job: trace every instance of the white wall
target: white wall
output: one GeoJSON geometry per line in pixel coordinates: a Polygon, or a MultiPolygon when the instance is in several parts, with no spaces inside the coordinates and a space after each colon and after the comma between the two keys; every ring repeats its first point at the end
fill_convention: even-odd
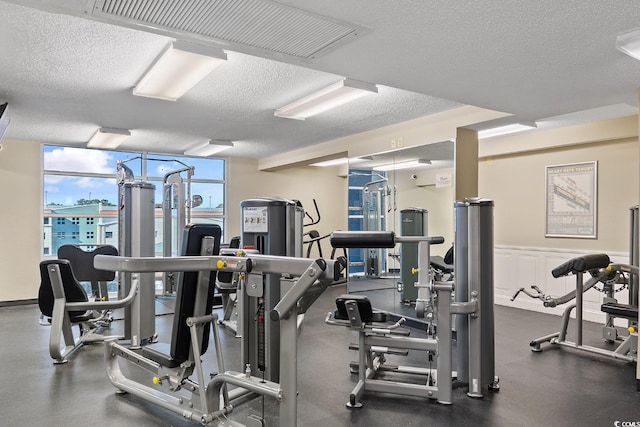
{"type": "Polygon", "coordinates": [[[2,140],[3,149],[0,153],[0,193],[2,197],[0,224],[0,301],[12,301],[36,298],[40,282],[38,267],[41,258],[43,234],[42,220],[41,155],[41,147],[39,143],[10,140],[2,140]]]}

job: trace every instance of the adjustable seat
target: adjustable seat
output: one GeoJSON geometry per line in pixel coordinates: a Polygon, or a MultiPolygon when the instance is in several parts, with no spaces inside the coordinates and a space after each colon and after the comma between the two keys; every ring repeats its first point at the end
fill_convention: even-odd
{"type": "Polygon", "coordinates": [[[82,282],[91,282],[93,296],[98,300],[104,301],[108,300],[108,296],[107,283],[115,279],[115,272],[112,271],[98,270],[93,267],[93,260],[96,255],[105,255],[118,256],[118,251],[114,246],[108,245],[101,245],[92,250],[83,250],[80,245],[74,245],[68,244],[60,247],[57,252],[58,258],[69,260],[72,269],[76,279],[82,282]]]}
{"type": "MultiPolygon", "coordinates": [[[[43,261],[40,264],[41,283],[38,295],[38,304],[41,312],[51,325],[49,348],[50,355],[56,364],[67,362],[67,356],[74,352],[85,343],[105,339],[100,334],[98,339],[93,332],[99,332],[100,326],[96,322],[101,319],[101,315],[93,309],[85,291],[75,276],[68,260],[58,259],[43,261]],[[79,339],[75,339],[72,330],[72,325],[79,325],[79,339]],[[75,308],[73,304],[83,304],[83,306],[75,308]],[[61,349],[61,339],[64,339],[64,345],[61,349]]],[[[95,310],[100,309],[99,304],[95,310]]]]}
{"type": "Polygon", "coordinates": [[[359,320],[364,323],[379,322],[387,322],[387,312],[373,311],[370,301],[365,295],[344,294],[336,298],[336,309],[334,313],[334,318],[338,320],[349,320],[353,322],[353,316],[350,316],[348,306],[355,303],[357,310],[355,310],[359,315],[359,320]]]}
{"type": "MultiPolygon", "coordinates": [[[[62,296],[69,302],[89,302],[88,297],[84,289],[76,278],[71,268],[70,261],[63,259],[41,261],[40,268],[41,283],[38,295],[38,303],[41,313],[50,320],[53,316],[54,304],[56,297],[54,287],[52,284],[52,276],[55,280],[56,271],[59,271],[62,282],[64,294],[62,296]]],[[[68,311],[70,323],[76,324],[89,321],[93,318],[93,312],[85,310],[68,311]]]]}
{"type": "MultiPolygon", "coordinates": [[[[79,282],[73,271],[71,261],[64,259],[41,261],[40,266],[41,283],[38,294],[38,304],[43,317],[51,327],[49,345],[49,352],[55,364],[68,362],[66,358],[86,343],[99,342],[111,337],[100,334],[102,328],[109,324],[109,319],[104,315],[110,310],[123,307],[131,303],[136,296],[137,286],[132,286],[126,297],[116,301],[90,301],[84,289],[79,282]],[[74,339],[72,325],[80,325],[79,337],[74,339]],[[61,339],[64,343],[61,347],[61,339]]],[[[93,268],[93,257],[89,266],[84,266],[85,269],[93,268]]],[[[106,275],[114,273],[108,273],[101,272],[106,275]]]]}

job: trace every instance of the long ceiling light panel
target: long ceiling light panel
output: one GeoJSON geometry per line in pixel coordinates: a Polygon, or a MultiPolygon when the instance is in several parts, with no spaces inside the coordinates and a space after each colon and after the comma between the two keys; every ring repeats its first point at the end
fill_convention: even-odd
{"type": "Polygon", "coordinates": [[[616,41],[616,48],[622,52],[636,59],[640,60],[640,29],[636,29],[634,30],[628,31],[617,36],[616,41]]]}
{"type": "Polygon", "coordinates": [[[174,101],[182,96],[227,59],[226,53],[222,50],[176,40],[170,44],[160,57],[156,61],[138,83],[133,90],[134,95],[174,101]]]}
{"type": "Polygon", "coordinates": [[[431,164],[431,160],[421,159],[413,160],[395,163],[385,164],[373,167],[372,169],[378,171],[382,171],[399,170],[404,169],[425,167],[431,164]]]}
{"type": "Polygon", "coordinates": [[[204,143],[200,143],[188,149],[184,153],[184,155],[191,156],[207,157],[213,155],[229,148],[232,148],[234,145],[232,141],[211,140],[204,143]]]}
{"type": "Polygon", "coordinates": [[[279,117],[300,120],[304,120],[307,118],[347,103],[364,96],[378,92],[377,85],[350,79],[344,79],[276,110],[275,109],[274,116],[279,117]]]}
{"type": "Polygon", "coordinates": [[[129,130],[110,128],[103,127],[98,129],[92,136],[87,143],[87,148],[115,149],[131,135],[129,130]]]}
{"type": "Polygon", "coordinates": [[[340,165],[345,164],[354,164],[366,161],[365,159],[355,158],[351,158],[343,157],[336,159],[318,162],[310,164],[310,166],[321,167],[328,167],[340,165]]]}
{"type": "Polygon", "coordinates": [[[478,138],[483,139],[503,135],[520,132],[533,129],[538,126],[534,123],[529,124],[519,123],[514,124],[483,130],[478,132],[478,138]]]}

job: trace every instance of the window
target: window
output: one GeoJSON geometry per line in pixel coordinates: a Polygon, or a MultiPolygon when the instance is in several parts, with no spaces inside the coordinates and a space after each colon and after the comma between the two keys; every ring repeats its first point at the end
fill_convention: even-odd
{"type": "Polygon", "coordinates": [[[50,248],[48,247],[44,247],[44,252],[43,250],[44,255],[49,255],[50,253],[50,248]]]}
{"type": "Polygon", "coordinates": [[[136,181],[146,181],[155,185],[155,220],[154,241],[157,254],[163,254],[163,219],[162,215],[163,183],[166,174],[183,170],[180,174],[186,184],[188,167],[194,167],[191,179],[191,194],[194,201],[198,195],[201,203],[191,209],[191,222],[224,224],[225,176],[226,162],[221,159],[198,158],[109,151],[43,145],[44,246],[54,254],[62,244],[71,242],[85,244],[85,249],[92,245],[107,244],[118,246],[118,206],[117,161],[123,161],[133,172],[136,181]],[[146,178],[141,176],[143,169],[147,174],[146,178]]]}

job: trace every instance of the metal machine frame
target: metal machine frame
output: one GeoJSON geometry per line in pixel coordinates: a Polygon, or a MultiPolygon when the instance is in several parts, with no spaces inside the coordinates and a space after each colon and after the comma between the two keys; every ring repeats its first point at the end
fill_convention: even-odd
{"type": "Polygon", "coordinates": [[[63,280],[59,264],[50,263],[46,266],[53,293],[54,301],[51,319],[51,326],[49,342],[49,353],[55,364],[60,364],[68,362],[68,357],[85,344],[100,342],[110,338],[122,338],[120,337],[106,336],[99,333],[101,328],[95,326],[91,321],[100,320],[100,318],[81,323],[82,334],[76,339],[73,333],[70,313],[87,310],[106,311],[124,307],[132,303],[136,296],[138,288],[137,275],[134,275],[134,280],[127,296],[117,301],[68,302],[65,295],[63,280]]]}
{"type": "Polygon", "coordinates": [[[350,395],[347,407],[361,407],[360,399],[366,390],[430,398],[444,404],[452,404],[452,378],[469,385],[468,397],[483,397],[485,391],[497,391],[499,380],[495,374],[493,299],[493,202],[487,199],[471,198],[456,202],[456,271],[460,271],[454,282],[434,281],[434,273],[430,266],[430,244],[444,243],[443,237],[406,236],[398,237],[392,232],[334,232],[331,239],[332,246],[349,248],[362,247],[392,248],[397,243],[418,243],[417,287],[416,316],[427,319],[427,338],[413,338],[396,334],[399,323],[388,327],[363,322],[356,301],[345,302],[349,316],[347,321],[337,321],[332,313],[327,316],[326,323],[348,326],[359,332],[358,355],[358,382],[350,395]],[[417,350],[427,352],[429,361],[434,361],[435,368],[395,366],[384,366],[386,352],[417,350]],[[390,371],[427,376],[424,384],[403,383],[374,378],[379,371],[390,371]],[[452,370],[452,314],[458,315],[456,332],[457,350],[457,373],[452,370]],[[455,288],[455,303],[451,299],[455,288]]]}
{"type": "MultiPolygon", "coordinates": [[[[269,313],[270,321],[279,323],[282,338],[279,342],[280,379],[278,383],[252,375],[253,366],[243,366],[240,371],[227,371],[217,374],[206,385],[200,363],[199,342],[192,340],[192,360],[183,363],[177,375],[175,369],[169,371],[165,367],[123,347],[112,341],[105,343],[105,356],[109,379],[117,389],[132,394],[177,413],[188,419],[206,424],[230,413],[233,408],[229,402],[233,398],[251,392],[269,396],[278,400],[280,408],[280,425],[297,426],[297,315],[306,311],[330,283],[339,278],[342,268],[341,263],[331,260],[259,255],[247,257],[206,256],[169,258],[165,257],[149,258],[96,256],[95,267],[108,270],[134,272],[179,271],[221,271],[251,273],[253,280],[242,286],[243,292],[254,285],[259,286],[257,279],[265,274],[287,274],[295,278],[293,284],[269,313]],[[123,358],[157,375],[156,388],[127,379],[117,363],[123,358]],[[232,391],[227,399],[225,390],[227,384],[239,387],[238,392],[232,391]],[[193,381],[188,378],[195,367],[199,381],[193,381]]],[[[217,331],[216,316],[203,313],[195,313],[189,321],[192,328],[210,321],[215,335],[217,331]]],[[[219,370],[224,369],[219,357],[219,370]]],[[[216,339],[217,353],[220,348],[216,339]]],[[[198,287],[200,294],[203,287],[198,287]]],[[[203,294],[195,297],[204,298],[203,294]]]]}
{"type": "Polygon", "coordinates": [[[607,315],[607,319],[603,328],[603,340],[613,343],[621,341],[619,345],[613,350],[583,344],[583,296],[585,292],[594,287],[599,283],[609,283],[609,290],[612,281],[616,281],[621,273],[625,273],[637,277],[639,273],[638,267],[624,264],[609,263],[609,257],[605,254],[592,254],[572,259],[554,269],[552,273],[555,278],[571,274],[576,276],[576,289],[562,296],[555,298],[545,294],[536,286],[532,286],[533,291],[529,291],[523,288],[518,289],[512,298],[513,301],[521,292],[532,298],[540,299],[545,307],[555,307],[569,302],[575,299],[575,303],[568,305],[563,312],[561,329],[557,332],[532,340],[529,344],[534,352],[542,352],[542,344],[547,342],[551,345],[571,348],[594,354],[632,363],[637,363],[637,348],[638,344],[637,319],[638,306],[618,304],[609,291],[602,308],[607,315]],[[616,328],[612,322],[615,317],[627,318],[629,322],[629,334],[624,337],[620,337],[616,328]],[[575,308],[575,341],[571,341],[566,338],[571,315],[575,308]],[[583,275],[589,271],[591,276],[585,283],[583,275]]]}

